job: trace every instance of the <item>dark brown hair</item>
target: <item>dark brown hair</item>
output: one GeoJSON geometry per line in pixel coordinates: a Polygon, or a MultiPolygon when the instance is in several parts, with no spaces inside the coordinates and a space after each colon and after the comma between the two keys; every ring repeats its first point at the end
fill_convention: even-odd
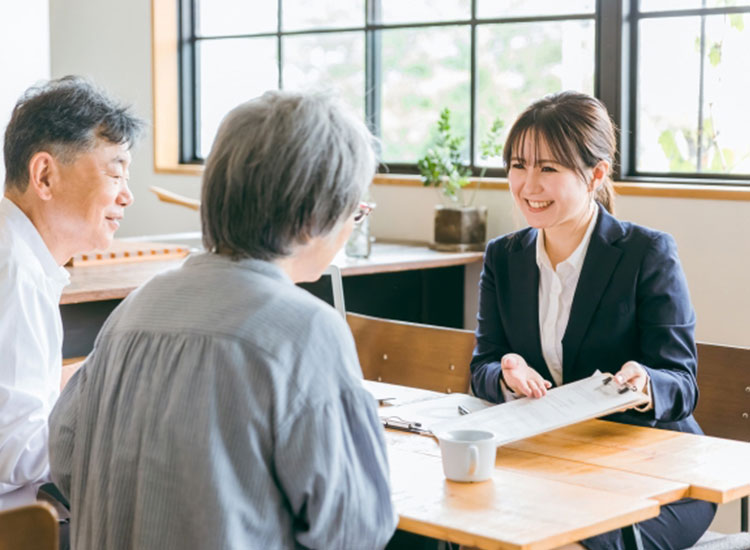
{"type": "Polygon", "coordinates": [[[66,76],[28,89],[16,104],[5,132],[4,157],[6,172],[5,189],[15,188],[22,193],[27,189],[29,177],[29,162],[33,155],[40,151],[50,152],[64,162],[72,162],[77,154],[91,150],[99,137],[113,144],[127,144],[131,147],[142,131],[144,122],[133,114],[128,107],[113,99],[84,78],[73,76],[66,76]]]}
{"type": "Polygon", "coordinates": [[[546,96],[530,105],[517,119],[511,128],[505,143],[503,154],[505,166],[510,169],[510,159],[523,149],[524,142],[531,136],[538,147],[541,140],[545,143],[556,161],[580,175],[581,179],[585,182],[587,178],[587,171],[595,167],[602,160],[609,161],[610,173],[605,175],[604,183],[596,190],[595,199],[603,205],[609,213],[614,213],[614,191],[610,176],[614,161],[616,147],[615,128],[604,106],[597,98],[570,90],[546,96]]]}

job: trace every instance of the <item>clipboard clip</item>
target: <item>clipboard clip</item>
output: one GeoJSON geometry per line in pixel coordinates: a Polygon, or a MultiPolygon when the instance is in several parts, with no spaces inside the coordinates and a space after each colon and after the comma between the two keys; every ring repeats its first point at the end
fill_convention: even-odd
{"type": "MultiPolygon", "coordinates": [[[[619,394],[623,394],[627,392],[627,391],[631,391],[636,392],[637,388],[633,385],[625,384],[620,387],[616,390],[619,394]]],[[[614,381],[614,377],[610,375],[603,380],[602,385],[605,386],[614,381]]]]}
{"type": "Polygon", "coordinates": [[[414,433],[425,435],[432,435],[431,431],[423,427],[421,423],[417,422],[411,422],[397,416],[381,417],[381,422],[385,428],[414,433]]]}

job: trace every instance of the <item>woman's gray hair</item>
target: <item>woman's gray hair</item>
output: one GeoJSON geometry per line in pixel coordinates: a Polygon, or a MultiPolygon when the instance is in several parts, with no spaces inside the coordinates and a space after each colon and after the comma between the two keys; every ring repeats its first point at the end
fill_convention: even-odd
{"type": "Polygon", "coordinates": [[[207,160],[203,180],[201,215],[204,247],[208,250],[238,258],[274,259],[288,255],[293,247],[315,237],[326,235],[341,221],[352,214],[375,173],[376,165],[373,136],[362,122],[329,94],[271,91],[232,110],[222,122],[207,160]]]}

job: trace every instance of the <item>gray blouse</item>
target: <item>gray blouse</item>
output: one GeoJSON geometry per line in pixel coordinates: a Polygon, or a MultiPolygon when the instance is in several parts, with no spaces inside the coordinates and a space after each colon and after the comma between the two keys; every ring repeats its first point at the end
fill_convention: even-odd
{"type": "Polygon", "coordinates": [[[278,266],[257,260],[234,261],[211,253],[189,257],[181,267],[156,277],[128,297],[107,320],[86,363],[66,387],[50,418],[50,457],[52,478],[72,502],[72,547],[79,549],[252,549],[305,547],[331,549],[382,548],[395,530],[396,516],[391,505],[386,451],[374,401],[360,385],[361,373],[351,333],[337,312],[293,284],[278,266]]]}

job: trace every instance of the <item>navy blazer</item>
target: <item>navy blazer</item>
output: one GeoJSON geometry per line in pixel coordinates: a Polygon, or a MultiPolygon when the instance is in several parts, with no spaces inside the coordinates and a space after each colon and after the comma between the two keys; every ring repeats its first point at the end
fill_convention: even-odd
{"type": "MultiPolygon", "coordinates": [[[[697,355],[694,337],[695,316],[673,238],[667,234],[616,219],[600,206],[599,215],[586,254],[572,304],[569,321],[562,341],[563,357],[563,384],[587,377],[597,371],[616,373],[627,360],[635,360],[645,367],[651,379],[654,409],[644,413],[633,411],[612,415],[607,419],[695,433],[702,433],[692,414],[697,402],[697,355]]],[[[487,245],[480,282],[477,342],[471,363],[472,389],[477,396],[496,403],[504,401],[499,385],[502,355],[512,352],[519,354],[548,381],[554,383],[542,354],[539,324],[539,271],[536,262],[537,229],[528,228],[495,239],[487,245]]]]}

